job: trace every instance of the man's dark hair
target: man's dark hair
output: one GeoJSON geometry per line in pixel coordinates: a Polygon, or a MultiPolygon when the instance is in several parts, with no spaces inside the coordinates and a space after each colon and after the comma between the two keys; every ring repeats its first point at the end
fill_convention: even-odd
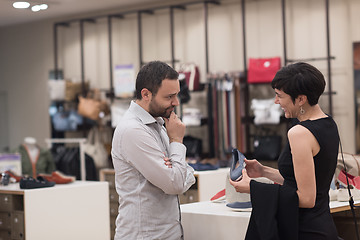
{"type": "Polygon", "coordinates": [[[320,96],[324,91],[326,83],[323,75],[318,69],[311,65],[303,62],[299,62],[286,66],[282,67],[277,73],[271,83],[272,88],[275,89],[275,88],[283,91],[287,94],[291,96],[293,103],[295,100],[299,95],[306,95],[309,103],[312,106],[317,104],[320,96]]]}
{"type": "Polygon", "coordinates": [[[155,96],[164,79],[177,80],[179,75],[177,71],[176,71],[166,63],[159,61],[152,61],[143,66],[140,70],[137,76],[136,81],[136,99],[142,99],[141,90],[144,88],[148,89],[155,96]]]}

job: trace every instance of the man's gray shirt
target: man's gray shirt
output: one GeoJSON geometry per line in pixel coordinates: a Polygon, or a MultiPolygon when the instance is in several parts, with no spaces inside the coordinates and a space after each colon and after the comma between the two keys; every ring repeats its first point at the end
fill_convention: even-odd
{"type": "Polygon", "coordinates": [[[113,139],[112,146],[112,157],[115,173],[116,190],[119,195],[119,212],[116,222],[116,227],[115,240],[126,239],[126,240],[137,239],[181,239],[183,234],[180,219],[180,209],[177,195],[187,191],[195,181],[194,174],[194,170],[185,162],[186,148],[182,143],[174,142],[170,143],[166,130],[163,125],[165,121],[161,118],[154,118],[145,110],[133,101],[130,106],[123,118],[116,128],[113,139]],[[164,156],[171,158],[172,168],[168,168],[164,163],[164,156]]]}

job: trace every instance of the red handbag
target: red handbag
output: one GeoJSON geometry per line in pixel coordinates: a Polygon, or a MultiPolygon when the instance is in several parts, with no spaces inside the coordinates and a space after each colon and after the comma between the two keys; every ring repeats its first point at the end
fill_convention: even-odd
{"type": "Polygon", "coordinates": [[[182,64],[179,71],[179,78],[180,80],[185,79],[187,85],[189,90],[192,91],[197,91],[201,90],[200,77],[200,73],[197,65],[196,65],[192,63],[188,63],[186,64],[182,64]]]}
{"type": "Polygon", "coordinates": [[[281,62],[280,57],[274,57],[272,58],[249,58],[248,78],[247,79],[248,83],[267,83],[271,82],[274,77],[281,66],[281,62]]]}

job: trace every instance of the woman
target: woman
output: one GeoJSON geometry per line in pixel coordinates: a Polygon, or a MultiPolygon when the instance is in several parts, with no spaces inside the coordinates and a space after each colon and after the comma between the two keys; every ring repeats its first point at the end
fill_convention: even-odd
{"type": "Polygon", "coordinates": [[[325,88],[325,80],[320,71],[307,63],[299,62],[282,68],[278,71],[271,84],[276,94],[275,103],[280,105],[284,112],[286,118],[295,118],[299,121],[287,132],[287,142],[278,159],[278,170],[262,165],[256,160],[245,160],[246,166],[243,172],[243,179],[237,182],[229,180],[238,192],[250,193],[253,209],[247,232],[246,239],[299,239],[338,239],[335,225],[330,214],[328,193],[337,162],[339,139],[338,129],[332,117],[325,114],[318,104],[318,100],[325,88]],[[279,184],[262,184],[250,179],[258,177],[266,177],[279,184]]]}

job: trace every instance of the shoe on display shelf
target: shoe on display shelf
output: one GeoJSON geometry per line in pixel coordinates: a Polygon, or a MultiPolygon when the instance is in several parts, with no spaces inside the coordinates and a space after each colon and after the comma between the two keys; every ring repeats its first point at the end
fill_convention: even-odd
{"type": "Polygon", "coordinates": [[[57,184],[65,184],[70,183],[75,181],[77,179],[73,176],[69,176],[65,175],[59,171],[53,171],[52,174],[39,174],[39,176],[43,177],[45,179],[50,182],[55,182],[57,184]]]}
{"type": "Polygon", "coordinates": [[[50,182],[40,176],[39,175],[36,179],[31,177],[25,177],[20,180],[20,188],[23,189],[33,189],[38,188],[53,187],[55,184],[55,182],[50,182]]]}
{"type": "Polygon", "coordinates": [[[226,206],[230,208],[231,210],[236,211],[252,211],[252,206],[251,201],[247,201],[249,202],[235,202],[226,204],[226,206]]]}
{"type": "Polygon", "coordinates": [[[11,178],[15,179],[16,182],[19,182],[22,177],[22,176],[17,175],[13,172],[11,170],[8,170],[4,172],[7,173],[11,178]]]}

